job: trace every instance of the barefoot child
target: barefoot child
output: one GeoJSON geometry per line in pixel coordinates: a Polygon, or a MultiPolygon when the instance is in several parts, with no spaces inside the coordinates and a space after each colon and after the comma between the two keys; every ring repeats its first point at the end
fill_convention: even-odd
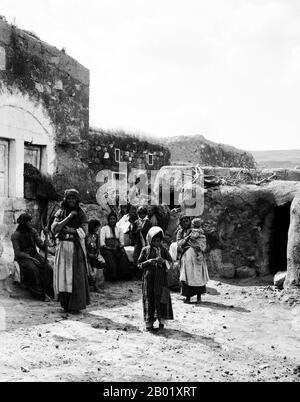
{"type": "Polygon", "coordinates": [[[164,235],[163,231],[160,227],[154,226],[149,231],[147,235],[147,240],[148,246],[143,248],[138,261],[139,267],[143,272],[142,282],[143,302],[144,319],[147,331],[153,331],[154,329],[153,324],[157,318],[159,322],[159,329],[164,329],[165,320],[173,320],[173,313],[170,294],[167,281],[167,270],[166,261],[172,262],[172,259],[167,249],[161,245],[164,235]]]}
{"type": "Polygon", "coordinates": [[[103,270],[105,266],[105,262],[103,258],[100,253],[100,241],[99,234],[100,222],[97,220],[90,220],[88,224],[88,233],[85,240],[88,259],[89,269],[89,283],[93,290],[91,291],[100,292],[100,287],[102,286],[104,277],[103,270]]]}
{"type": "Polygon", "coordinates": [[[134,250],[133,263],[136,276],[139,277],[139,271],[137,268],[138,263],[138,259],[142,250],[146,245],[146,238],[147,234],[151,228],[152,224],[147,215],[147,209],[144,207],[139,207],[137,211],[138,218],[133,224],[131,233],[133,246],[134,246],[134,250]]]}

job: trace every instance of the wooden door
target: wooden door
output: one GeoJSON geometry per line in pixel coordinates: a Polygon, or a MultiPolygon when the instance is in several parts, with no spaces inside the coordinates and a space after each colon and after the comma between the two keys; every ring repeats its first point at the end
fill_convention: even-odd
{"type": "Polygon", "coordinates": [[[2,140],[0,138],[0,197],[7,197],[8,195],[8,141],[2,140]]]}

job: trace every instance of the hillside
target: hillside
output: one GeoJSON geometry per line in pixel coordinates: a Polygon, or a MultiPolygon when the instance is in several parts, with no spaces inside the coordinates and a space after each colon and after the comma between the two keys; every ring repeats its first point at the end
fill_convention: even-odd
{"type": "Polygon", "coordinates": [[[268,151],[251,151],[251,152],[255,159],[259,168],[294,168],[300,165],[300,150],[272,150],[268,151]]]}
{"type": "Polygon", "coordinates": [[[251,153],[241,150],[229,145],[220,144],[207,140],[203,135],[195,135],[189,136],[168,137],[164,139],[164,145],[169,148],[171,155],[171,159],[172,163],[177,165],[188,164],[200,164],[204,166],[240,167],[247,168],[251,168],[255,167],[255,162],[251,153]]]}

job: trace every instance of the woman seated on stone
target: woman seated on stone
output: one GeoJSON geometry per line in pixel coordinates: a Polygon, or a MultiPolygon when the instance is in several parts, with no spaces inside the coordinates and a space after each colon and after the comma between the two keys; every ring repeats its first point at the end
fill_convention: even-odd
{"type": "Polygon", "coordinates": [[[67,312],[77,312],[84,309],[90,303],[88,279],[88,265],[84,239],[85,239],[87,231],[87,219],[85,214],[79,205],[79,194],[77,190],[71,189],[65,191],[65,195],[60,210],[56,213],[54,221],[52,225],[52,232],[56,235],[58,242],[55,259],[54,280],[54,288],[63,309],[67,312]]]}
{"type": "Polygon", "coordinates": [[[41,250],[45,250],[46,244],[42,241],[37,232],[32,226],[32,216],[24,212],[17,220],[18,226],[16,230],[12,235],[11,239],[15,256],[15,260],[20,266],[21,281],[30,291],[35,298],[42,301],[48,301],[54,297],[53,286],[53,272],[52,268],[42,256],[37,252],[37,247],[41,250]]]}
{"type": "Polygon", "coordinates": [[[106,268],[104,274],[106,279],[110,281],[114,281],[122,279],[129,279],[132,274],[130,264],[124,249],[124,239],[122,230],[116,226],[117,222],[117,215],[113,212],[108,215],[108,224],[101,228],[100,235],[100,250],[103,257],[106,263],[106,268]]]}

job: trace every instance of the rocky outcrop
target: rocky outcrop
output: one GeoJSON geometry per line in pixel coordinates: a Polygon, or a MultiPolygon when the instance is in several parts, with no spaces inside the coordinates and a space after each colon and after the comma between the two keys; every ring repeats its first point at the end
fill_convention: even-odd
{"type": "Polygon", "coordinates": [[[234,264],[230,263],[224,263],[226,264],[222,264],[219,268],[219,270],[218,272],[222,278],[231,279],[235,277],[235,268],[234,264]]]}
{"type": "Polygon", "coordinates": [[[256,273],[254,269],[246,266],[241,267],[237,268],[236,273],[237,278],[241,279],[252,278],[256,277],[256,273]]]}
{"type": "Polygon", "coordinates": [[[253,155],[248,152],[238,149],[228,145],[215,143],[206,139],[203,135],[195,135],[193,136],[189,136],[171,137],[164,140],[164,144],[168,147],[171,153],[171,159],[173,164],[199,164],[203,166],[237,167],[246,168],[255,168],[255,161],[253,155]]]}
{"type": "Polygon", "coordinates": [[[285,271],[281,272],[277,272],[274,276],[274,280],[273,278],[274,287],[275,286],[279,288],[282,289],[287,275],[287,272],[285,271]]]}
{"type": "Polygon", "coordinates": [[[284,285],[285,290],[289,291],[296,288],[300,292],[300,243],[299,239],[300,227],[300,191],[292,202],[291,209],[291,218],[288,237],[287,254],[287,276],[284,285]]]}

